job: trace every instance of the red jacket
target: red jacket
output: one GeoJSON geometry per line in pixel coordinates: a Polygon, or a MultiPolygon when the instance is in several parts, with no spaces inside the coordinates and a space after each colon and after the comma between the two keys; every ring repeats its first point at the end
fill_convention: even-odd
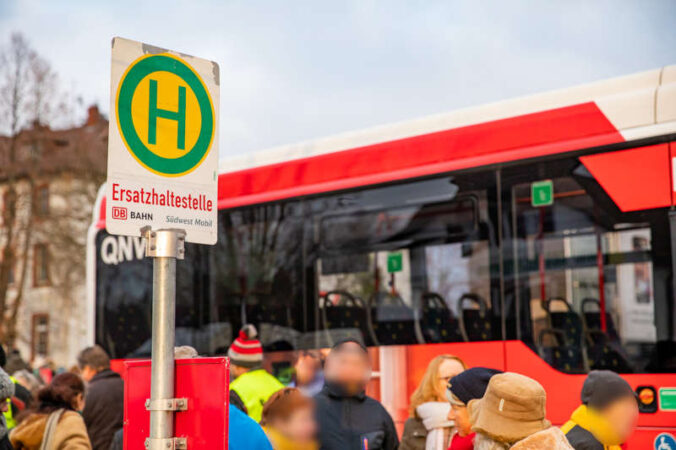
{"type": "Polygon", "coordinates": [[[462,437],[457,434],[454,435],[448,450],[473,450],[474,446],[474,441],[475,433],[472,433],[464,437],[462,437]]]}

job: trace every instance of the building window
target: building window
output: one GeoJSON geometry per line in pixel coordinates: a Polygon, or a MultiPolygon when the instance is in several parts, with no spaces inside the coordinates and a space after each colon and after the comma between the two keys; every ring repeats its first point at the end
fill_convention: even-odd
{"type": "Polygon", "coordinates": [[[2,218],[4,222],[12,218],[7,216],[11,214],[17,214],[14,210],[16,207],[16,193],[10,189],[6,189],[2,195],[2,218]]]}
{"type": "Polygon", "coordinates": [[[31,347],[32,359],[39,356],[47,356],[49,349],[49,314],[39,313],[41,314],[34,314],[32,318],[32,338],[31,347]]]}
{"type": "Polygon", "coordinates": [[[43,244],[38,244],[34,246],[33,262],[34,284],[36,286],[43,286],[49,284],[50,280],[49,275],[49,253],[47,245],[43,244]]]}
{"type": "Polygon", "coordinates": [[[34,194],[35,210],[35,214],[39,217],[46,217],[49,213],[50,207],[49,203],[50,199],[49,187],[47,185],[43,185],[36,188],[34,194]]]}
{"type": "Polygon", "coordinates": [[[34,141],[24,145],[22,150],[24,155],[33,159],[39,159],[42,155],[42,143],[38,141],[34,141]]]}

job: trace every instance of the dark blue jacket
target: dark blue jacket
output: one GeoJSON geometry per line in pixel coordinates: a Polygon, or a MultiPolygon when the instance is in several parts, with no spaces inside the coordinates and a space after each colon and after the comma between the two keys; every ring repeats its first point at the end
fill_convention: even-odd
{"type": "Polygon", "coordinates": [[[333,386],[327,383],[319,394],[315,395],[316,407],[316,416],[319,427],[320,450],[395,450],[399,443],[397,434],[393,421],[389,414],[379,402],[367,396],[362,392],[356,395],[345,395],[338,386],[333,386]]]}

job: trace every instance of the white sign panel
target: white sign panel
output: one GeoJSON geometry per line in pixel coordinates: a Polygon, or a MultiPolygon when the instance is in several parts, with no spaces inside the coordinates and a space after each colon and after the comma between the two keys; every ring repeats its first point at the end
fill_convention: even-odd
{"type": "Polygon", "coordinates": [[[106,206],[106,230],[112,234],[139,236],[141,227],[149,225],[154,229],[176,228],[186,230],[186,241],[204,244],[215,244],[217,239],[217,220],[219,68],[215,62],[181,54],[142,43],[114,37],[112,48],[111,89],[106,206]]]}

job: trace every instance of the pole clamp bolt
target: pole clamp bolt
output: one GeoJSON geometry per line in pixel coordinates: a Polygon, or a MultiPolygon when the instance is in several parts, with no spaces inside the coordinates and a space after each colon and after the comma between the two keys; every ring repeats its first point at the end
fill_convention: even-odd
{"type": "Polygon", "coordinates": [[[146,410],[151,411],[186,411],[188,408],[188,398],[176,398],[174,399],[147,399],[145,403],[146,410]]]}
{"type": "Polygon", "coordinates": [[[187,450],[187,438],[147,438],[145,441],[145,446],[146,450],[187,450]]]}

